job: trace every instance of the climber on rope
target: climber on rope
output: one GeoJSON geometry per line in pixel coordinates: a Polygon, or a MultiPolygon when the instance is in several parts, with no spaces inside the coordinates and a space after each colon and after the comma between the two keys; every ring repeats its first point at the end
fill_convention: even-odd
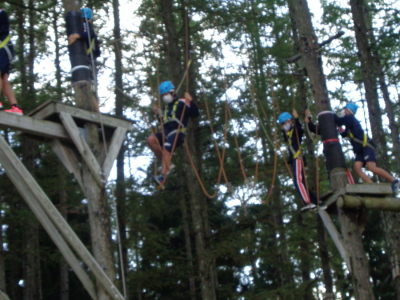
{"type": "Polygon", "coordinates": [[[175,150],[177,148],[183,144],[187,125],[190,118],[195,118],[199,116],[199,109],[189,93],[185,92],[185,98],[180,98],[176,95],[174,85],[169,81],[165,81],[160,84],[159,89],[159,93],[164,103],[164,112],[154,105],[153,110],[158,119],[163,126],[162,131],[152,135],[147,138],[147,143],[151,150],[155,153],[156,157],[162,161],[162,166],[161,175],[152,177],[160,188],[164,188],[164,183],[167,175],[171,167],[172,154],[175,150]]]}
{"type": "MultiPolygon", "coordinates": [[[[0,92],[3,91],[5,95],[11,106],[12,107],[4,112],[6,112],[23,115],[23,112],[17,103],[17,101],[14,92],[8,79],[10,70],[11,63],[14,57],[14,51],[13,46],[10,39],[9,30],[9,19],[6,11],[0,8],[0,92]]],[[[0,103],[1,108],[2,110],[2,104],[0,103]]]]}
{"type": "Polygon", "coordinates": [[[349,138],[355,155],[354,170],[363,181],[369,183],[373,182],[369,176],[364,172],[362,168],[365,167],[373,173],[384,178],[392,183],[392,190],[394,194],[399,188],[399,180],[390,175],[388,172],[383,169],[376,166],[376,154],[375,156],[376,146],[372,139],[369,138],[362,128],[359,120],[355,117],[358,107],[355,103],[347,103],[340,112],[339,116],[335,115],[335,122],[339,127],[339,131],[342,137],[346,137],[349,138]],[[342,126],[346,126],[343,130],[342,126]]]}
{"type": "MultiPolygon", "coordinates": [[[[302,153],[301,148],[301,143],[304,133],[304,131],[297,112],[294,108],[292,114],[285,112],[278,116],[278,122],[282,127],[282,131],[284,139],[287,144],[289,152],[288,163],[292,165],[293,179],[296,188],[301,198],[305,205],[300,211],[314,210],[317,208],[318,202],[315,193],[308,189],[306,185],[304,169],[305,162],[305,158],[302,153]]],[[[321,203],[319,207],[323,207],[321,203]]]]}

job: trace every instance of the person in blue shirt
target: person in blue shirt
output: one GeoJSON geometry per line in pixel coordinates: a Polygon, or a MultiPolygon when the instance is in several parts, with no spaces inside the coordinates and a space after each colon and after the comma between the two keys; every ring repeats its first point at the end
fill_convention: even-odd
{"type": "MultiPolygon", "coordinates": [[[[282,131],[283,137],[288,147],[289,152],[288,163],[292,166],[293,180],[296,188],[301,198],[305,205],[300,211],[312,210],[316,209],[318,204],[317,198],[314,192],[308,189],[306,184],[304,171],[305,159],[301,150],[301,144],[304,133],[303,127],[299,120],[298,112],[294,109],[293,110],[292,115],[286,111],[278,116],[278,122],[282,127],[282,131]]],[[[321,202],[319,206],[323,207],[321,202]]]]}
{"type": "Polygon", "coordinates": [[[14,50],[10,38],[9,18],[5,10],[0,9],[0,92],[3,91],[5,95],[11,106],[11,108],[4,111],[20,115],[24,114],[23,113],[17,102],[14,92],[8,79],[10,70],[11,63],[14,57],[14,50]]]}
{"type": "Polygon", "coordinates": [[[394,194],[399,189],[399,180],[390,175],[388,172],[383,169],[376,166],[376,157],[375,152],[376,146],[372,139],[369,138],[362,128],[360,123],[355,117],[358,107],[355,103],[347,103],[340,112],[340,116],[335,115],[335,121],[339,128],[340,134],[344,137],[348,137],[353,148],[353,151],[355,155],[354,170],[363,181],[369,183],[373,182],[369,176],[363,171],[363,167],[365,167],[374,174],[382,177],[392,183],[392,190],[394,194]],[[344,129],[340,128],[345,125],[344,129]]]}
{"type": "Polygon", "coordinates": [[[198,107],[192,98],[190,94],[186,92],[184,98],[180,98],[176,95],[174,86],[171,81],[165,81],[160,84],[159,89],[159,93],[165,106],[162,112],[157,106],[153,107],[153,110],[161,124],[163,125],[162,131],[152,135],[147,138],[147,143],[151,150],[155,153],[156,157],[162,161],[162,168],[160,176],[154,176],[154,179],[160,188],[164,188],[164,181],[171,167],[172,152],[184,143],[186,128],[190,118],[195,118],[199,116],[199,112],[198,107]]]}

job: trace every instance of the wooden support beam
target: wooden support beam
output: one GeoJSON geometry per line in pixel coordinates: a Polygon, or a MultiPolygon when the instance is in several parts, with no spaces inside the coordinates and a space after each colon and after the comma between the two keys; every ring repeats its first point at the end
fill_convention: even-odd
{"type": "Polygon", "coordinates": [[[118,127],[114,132],[111,140],[109,148],[107,152],[107,155],[103,163],[103,174],[106,181],[108,177],[114,162],[117,157],[123,143],[127,130],[126,128],[118,127]]]}
{"type": "Polygon", "coordinates": [[[336,190],[335,191],[335,192],[329,196],[325,202],[323,203],[327,206],[331,205],[332,204],[337,201],[338,197],[345,194],[345,192],[346,192],[344,188],[340,188],[336,190]]]}
{"type": "Polygon", "coordinates": [[[2,291],[0,289],[0,300],[10,300],[8,296],[2,291]]]}
{"type": "MultiPolygon", "coordinates": [[[[48,232],[53,239],[56,236],[63,237],[87,266],[112,299],[117,300],[125,299],[119,291],[87,249],[51,201],[43,191],[32,176],[12,150],[0,134],[0,161],[8,176],[20,193],[21,195],[34,212],[41,208],[45,214],[41,214],[37,217],[48,232]],[[47,217],[52,223],[51,225],[44,221],[47,217]],[[55,225],[61,235],[56,233],[54,226],[55,225]]],[[[65,250],[67,248],[61,247],[65,250]]]]}
{"type": "Polygon", "coordinates": [[[58,248],[67,262],[74,271],[86,289],[93,299],[97,299],[97,298],[94,286],[88,275],[82,267],[80,261],[78,261],[73,252],[60,234],[60,233],[54,226],[52,222],[36,199],[36,195],[32,195],[29,186],[34,180],[31,176],[6,143],[1,136],[0,143],[0,161],[10,179],[33,212],[58,248]],[[18,160],[17,166],[13,164],[18,160]],[[17,167],[21,164],[23,168],[17,167]]]}
{"type": "Polygon", "coordinates": [[[391,197],[376,197],[364,195],[362,196],[345,195],[337,201],[337,207],[350,208],[364,207],[371,210],[376,210],[396,212],[400,212],[400,199],[391,197]]]}
{"type": "Polygon", "coordinates": [[[391,187],[391,185],[387,183],[374,183],[370,184],[365,183],[361,184],[349,184],[345,186],[346,193],[353,194],[362,194],[381,195],[392,195],[393,193],[391,187]]]}
{"type": "Polygon", "coordinates": [[[99,163],[85,140],[80,133],[78,128],[72,117],[68,113],[60,112],[60,118],[70,136],[74,143],[77,149],[90,170],[93,177],[100,187],[104,186],[104,181],[99,163]]]}
{"type": "Polygon", "coordinates": [[[53,150],[69,172],[73,174],[74,174],[75,178],[79,184],[82,189],[84,191],[84,187],[82,179],[81,172],[79,165],[80,162],[78,158],[72,148],[64,144],[63,144],[58,140],[54,139],[53,141],[52,139],[52,146],[53,150]]]}
{"type": "Polygon", "coordinates": [[[125,119],[122,119],[117,117],[90,111],[55,101],[50,101],[42,105],[30,114],[35,118],[41,119],[45,119],[50,117],[55,114],[63,112],[69,114],[75,118],[86,121],[94,123],[103,124],[104,126],[113,128],[120,127],[126,128],[127,130],[131,130],[132,128],[133,121],[125,119]]]}
{"type": "Polygon", "coordinates": [[[0,111],[0,128],[9,128],[13,130],[20,131],[27,134],[30,134],[46,138],[55,138],[63,140],[69,141],[71,140],[67,132],[62,125],[49,121],[42,120],[38,120],[31,117],[26,116],[22,116],[2,111],[0,111]]]}
{"type": "Polygon", "coordinates": [[[347,266],[349,271],[350,272],[351,272],[351,268],[350,259],[342,243],[342,239],[333,222],[329,215],[326,211],[322,209],[318,209],[318,213],[322,220],[335,245],[347,266]]]}

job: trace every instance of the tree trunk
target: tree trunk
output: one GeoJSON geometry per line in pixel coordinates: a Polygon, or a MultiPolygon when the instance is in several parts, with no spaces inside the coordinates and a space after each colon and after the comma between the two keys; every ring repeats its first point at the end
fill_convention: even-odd
{"type": "MultiPolygon", "coordinates": [[[[331,111],[331,108],[325,78],[323,71],[318,42],[311,22],[311,18],[308,6],[307,1],[295,0],[290,0],[291,5],[290,9],[294,10],[294,20],[300,36],[300,52],[309,77],[316,106],[317,112],[331,111]]],[[[339,220],[341,225],[344,245],[346,251],[350,258],[353,278],[353,284],[357,299],[367,300],[374,299],[371,283],[369,281],[369,267],[368,260],[362,245],[360,230],[357,220],[357,213],[339,209],[339,220]]],[[[344,187],[347,183],[344,156],[337,138],[336,127],[332,113],[319,114],[319,122],[321,130],[322,138],[324,142],[324,153],[326,157],[330,171],[331,185],[333,189],[344,187]]]]}
{"type": "MultiPolygon", "coordinates": [[[[128,267],[129,263],[128,258],[127,240],[126,231],[126,201],[125,178],[124,170],[125,148],[123,145],[117,157],[117,161],[116,165],[117,169],[116,190],[115,194],[117,206],[116,211],[118,219],[119,241],[121,250],[119,252],[119,277],[121,278],[123,290],[126,300],[130,298],[128,293],[129,289],[126,288],[128,275],[128,267]]],[[[113,0],[114,26],[114,44],[115,66],[115,112],[116,116],[123,116],[123,82],[122,78],[123,74],[122,65],[122,48],[119,6],[119,0],[113,0]]]]}
{"type": "MultiPolygon", "coordinates": [[[[3,229],[2,231],[3,225],[3,215],[1,212],[0,217],[0,229],[1,227],[0,236],[0,290],[5,292],[6,290],[6,286],[5,267],[4,250],[3,245],[4,241],[3,236],[3,229]]],[[[2,211],[2,206],[0,206],[0,211],[2,211]]]]}
{"type": "Polygon", "coordinates": [[[184,193],[181,193],[181,206],[183,225],[185,241],[185,248],[187,261],[188,271],[188,277],[190,293],[190,300],[196,300],[196,286],[195,282],[194,269],[191,238],[190,231],[189,218],[187,208],[187,202],[184,196],[184,193]]]}
{"type": "MultiPolygon", "coordinates": [[[[189,161],[186,161],[185,171],[187,184],[191,198],[190,199],[191,212],[195,241],[197,262],[198,262],[202,299],[207,300],[212,300],[216,299],[216,280],[214,260],[213,256],[207,241],[207,237],[210,233],[208,225],[208,209],[206,200],[202,190],[189,161]]],[[[159,2],[162,10],[162,17],[166,32],[166,39],[164,43],[167,50],[167,58],[171,80],[176,84],[180,83],[185,69],[182,65],[182,53],[181,48],[190,49],[190,33],[186,32],[186,40],[183,47],[180,47],[178,32],[174,18],[173,0],[164,0],[159,2]]],[[[188,127],[186,141],[188,145],[191,156],[197,169],[201,170],[201,148],[199,144],[199,130],[198,121],[192,119],[188,127]]],[[[192,77],[190,77],[188,90],[195,101],[194,82],[192,77]]],[[[181,3],[182,14],[184,22],[189,22],[187,15],[187,8],[185,4],[181,3]]],[[[182,28],[188,28],[188,24],[184,24],[182,28]]],[[[184,29],[180,32],[185,32],[184,29]]]]}
{"type": "MultiPolygon", "coordinates": [[[[394,147],[392,152],[398,154],[399,142],[398,126],[395,123],[391,102],[389,98],[382,68],[380,64],[379,54],[375,52],[375,57],[371,50],[371,44],[376,42],[374,40],[370,41],[373,36],[372,30],[368,25],[367,19],[368,17],[368,11],[364,0],[351,0],[350,2],[355,30],[355,34],[361,66],[365,90],[365,94],[368,105],[369,116],[373,138],[377,145],[377,161],[380,166],[386,170],[390,170],[390,163],[387,156],[387,148],[386,137],[383,128],[379,103],[377,77],[380,83],[383,94],[390,123],[391,134],[394,147]]],[[[400,260],[400,218],[399,214],[386,212],[382,212],[382,222],[384,227],[387,250],[392,266],[393,285],[396,292],[396,296],[398,300],[400,299],[400,272],[399,268],[400,260]]],[[[399,166],[399,161],[396,165],[399,166]]]]}
{"type": "MultiPolygon", "coordinates": [[[[103,268],[109,279],[115,283],[116,279],[113,258],[113,249],[111,241],[111,227],[110,218],[107,201],[107,196],[104,183],[100,184],[96,181],[87,165],[82,162],[82,180],[85,188],[84,192],[88,202],[88,209],[90,224],[92,246],[93,254],[99,265],[103,268]]],[[[73,84],[75,95],[75,100],[78,107],[91,111],[96,111],[95,104],[92,100],[91,84],[89,80],[82,80],[73,84]]],[[[85,128],[87,135],[87,141],[89,146],[95,157],[100,157],[101,152],[99,138],[98,128],[96,124],[86,123],[85,128]]],[[[69,0],[63,0],[64,6],[66,12],[74,11],[78,12],[80,8],[77,1],[69,0]]],[[[97,281],[97,294],[99,300],[103,300],[110,299],[110,297],[100,283],[97,281]]],[[[77,40],[76,43],[84,41],[77,40]]]]}

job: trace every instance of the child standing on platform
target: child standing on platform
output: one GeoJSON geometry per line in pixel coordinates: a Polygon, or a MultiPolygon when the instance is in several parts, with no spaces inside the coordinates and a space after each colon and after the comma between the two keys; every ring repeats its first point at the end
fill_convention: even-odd
{"type": "Polygon", "coordinates": [[[372,139],[369,138],[362,128],[360,123],[355,117],[358,107],[355,103],[348,103],[340,112],[340,116],[335,115],[335,121],[338,126],[345,126],[345,130],[339,127],[340,134],[344,137],[349,137],[355,155],[354,170],[363,181],[369,183],[373,182],[369,176],[364,172],[362,168],[365,167],[373,173],[384,178],[392,183],[392,190],[395,194],[399,187],[399,180],[395,178],[386,171],[376,166],[376,157],[375,152],[376,146],[372,139]]]}

